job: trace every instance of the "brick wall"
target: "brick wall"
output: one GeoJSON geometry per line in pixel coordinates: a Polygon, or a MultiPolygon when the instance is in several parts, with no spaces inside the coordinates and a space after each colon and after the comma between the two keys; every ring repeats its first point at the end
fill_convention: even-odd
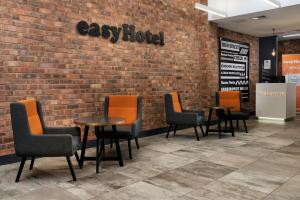
{"type": "MultiPolygon", "coordinates": [[[[195,1],[191,0],[154,1],[142,0],[137,1],[121,0],[96,1],[92,0],[75,0],[71,1],[51,0],[1,0],[0,5],[0,108],[0,155],[13,153],[13,140],[11,130],[9,108],[9,103],[29,97],[35,97],[42,102],[46,123],[50,126],[71,126],[74,119],[102,113],[102,104],[105,95],[114,94],[137,94],[143,96],[143,130],[158,128],[165,126],[164,119],[164,107],[163,94],[175,90],[179,91],[183,97],[184,107],[197,108],[208,105],[213,101],[211,96],[218,88],[218,35],[251,43],[251,61],[250,68],[251,92],[255,92],[253,86],[258,77],[258,47],[256,38],[251,37],[219,29],[216,25],[207,23],[207,14],[193,8],[195,1]],[[165,46],[159,46],[126,42],[119,40],[117,44],[112,44],[109,40],[79,35],[75,29],[76,25],[80,20],[118,26],[124,23],[136,25],[137,30],[150,30],[156,33],[160,31],[165,31],[165,46]]],[[[255,98],[251,95],[251,106],[255,98]]]]}
{"type": "Polygon", "coordinates": [[[281,74],[282,72],[282,55],[285,54],[300,54],[300,39],[296,39],[294,40],[287,40],[279,41],[278,44],[278,73],[281,74]]]}

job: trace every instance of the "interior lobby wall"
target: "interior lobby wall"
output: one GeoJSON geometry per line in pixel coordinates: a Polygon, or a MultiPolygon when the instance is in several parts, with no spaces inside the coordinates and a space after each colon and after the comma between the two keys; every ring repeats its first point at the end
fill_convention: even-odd
{"type": "Polygon", "coordinates": [[[243,34],[220,28],[215,24],[209,24],[209,28],[207,30],[208,37],[207,42],[207,48],[206,46],[208,56],[206,58],[207,66],[205,74],[206,81],[207,83],[206,96],[210,105],[215,105],[215,92],[218,91],[219,87],[219,37],[222,37],[241,42],[249,43],[250,47],[249,77],[250,97],[249,102],[242,104],[251,110],[255,111],[255,97],[256,83],[259,82],[259,38],[243,34]]]}
{"type": "Polygon", "coordinates": [[[255,91],[255,83],[258,78],[258,44],[256,38],[220,29],[216,25],[207,23],[207,14],[195,9],[193,0],[152,1],[144,0],[135,1],[123,0],[99,1],[89,0],[77,0],[71,1],[49,0],[37,1],[1,0],[0,7],[0,108],[0,155],[13,153],[13,141],[10,120],[9,103],[28,97],[33,97],[41,101],[43,108],[45,120],[49,126],[72,126],[74,119],[94,115],[98,115],[102,112],[104,96],[112,94],[137,94],[143,96],[143,129],[148,130],[166,126],[164,114],[164,102],[163,95],[168,92],[176,90],[182,95],[185,108],[198,109],[204,106],[208,106],[214,102],[213,95],[218,89],[218,36],[224,37],[250,43],[250,85],[251,89],[250,104],[254,109],[255,91]],[[116,43],[111,43],[109,39],[79,35],[76,30],[76,25],[81,20],[102,25],[106,24],[119,27],[123,24],[134,24],[137,31],[164,32],[165,40],[165,46],[144,43],[126,42],[121,39],[116,43]]]}

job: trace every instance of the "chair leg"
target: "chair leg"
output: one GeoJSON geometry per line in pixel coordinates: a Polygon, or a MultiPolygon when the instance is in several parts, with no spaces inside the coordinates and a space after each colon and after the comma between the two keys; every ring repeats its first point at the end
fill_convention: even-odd
{"type": "Polygon", "coordinates": [[[80,159],[78,154],[76,150],[75,155],[76,159],[78,163],[79,168],[81,168],[80,165],[81,167],[80,163],[80,159]]]}
{"type": "Polygon", "coordinates": [[[69,169],[70,169],[73,180],[74,181],[76,181],[76,176],[74,171],[73,166],[72,164],[69,156],[66,157],[68,163],[69,169]]]}
{"type": "Polygon", "coordinates": [[[232,120],[230,118],[229,123],[230,121],[230,126],[232,134],[232,137],[235,137],[234,129],[232,120]]]}
{"type": "Polygon", "coordinates": [[[166,138],[170,137],[169,136],[169,134],[173,125],[171,123],[168,128],[166,138]]]}
{"type": "Polygon", "coordinates": [[[218,127],[219,135],[219,139],[221,139],[222,132],[221,134],[222,131],[221,130],[221,121],[222,120],[218,119],[218,127]]]}
{"type": "Polygon", "coordinates": [[[99,165],[100,153],[99,144],[100,146],[99,142],[99,138],[97,136],[96,143],[96,173],[99,173],[99,165]]]}
{"type": "Polygon", "coordinates": [[[199,125],[200,128],[202,133],[203,137],[205,137],[205,133],[202,127],[202,125],[199,125]]]}
{"type": "Polygon", "coordinates": [[[113,148],[113,139],[111,139],[110,142],[110,148],[113,148]]]}
{"type": "Polygon", "coordinates": [[[135,137],[136,148],[139,149],[140,147],[139,146],[138,139],[139,138],[135,137]]]}
{"type": "Polygon", "coordinates": [[[103,137],[101,140],[101,144],[100,153],[103,153],[103,157],[105,154],[105,148],[104,141],[105,141],[103,137]]]}
{"type": "Polygon", "coordinates": [[[131,146],[131,139],[128,139],[128,148],[129,154],[129,158],[132,159],[132,155],[131,146]]]}
{"type": "Polygon", "coordinates": [[[236,120],[237,129],[239,130],[239,120],[236,120]]]}
{"type": "Polygon", "coordinates": [[[219,130],[221,127],[221,122],[219,118],[218,120],[218,126],[217,126],[219,130]]]}
{"type": "Polygon", "coordinates": [[[30,165],[30,168],[28,169],[32,170],[34,165],[35,157],[32,157],[30,165]]]}
{"type": "Polygon", "coordinates": [[[117,138],[115,138],[115,143],[118,156],[119,162],[119,166],[122,167],[124,166],[122,156],[120,147],[119,143],[119,139],[117,138]]]}
{"type": "Polygon", "coordinates": [[[243,120],[245,131],[247,134],[248,132],[246,122],[247,121],[243,120]]]}
{"type": "Polygon", "coordinates": [[[197,128],[195,125],[194,128],[197,140],[198,142],[200,140],[199,137],[198,133],[197,128]]]}
{"type": "Polygon", "coordinates": [[[22,158],[19,168],[16,179],[15,178],[15,182],[19,182],[20,177],[22,173],[23,168],[26,160],[26,157],[22,157],[22,158]]]}
{"type": "Polygon", "coordinates": [[[225,129],[229,128],[227,126],[227,120],[225,120],[225,129]]]}
{"type": "Polygon", "coordinates": [[[173,133],[175,136],[177,129],[178,125],[175,125],[174,129],[174,133],[173,133]]]}

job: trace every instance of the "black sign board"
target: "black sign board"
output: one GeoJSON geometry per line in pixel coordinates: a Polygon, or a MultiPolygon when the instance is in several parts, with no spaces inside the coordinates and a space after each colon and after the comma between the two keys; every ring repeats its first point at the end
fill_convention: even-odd
{"type": "Polygon", "coordinates": [[[249,43],[243,43],[227,39],[220,37],[220,41],[219,50],[220,53],[219,58],[219,89],[222,91],[241,91],[243,101],[248,103],[249,99],[249,43]]]}

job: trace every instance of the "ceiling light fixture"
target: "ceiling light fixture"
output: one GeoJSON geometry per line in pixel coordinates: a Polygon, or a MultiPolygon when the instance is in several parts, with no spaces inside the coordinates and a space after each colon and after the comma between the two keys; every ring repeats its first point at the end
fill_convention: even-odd
{"type": "MultiPolygon", "coordinates": [[[[274,58],[276,56],[276,52],[274,48],[273,49],[271,54],[274,58]]],[[[272,28],[273,34],[273,36],[277,36],[275,34],[275,28],[272,28]]]]}
{"type": "Polygon", "coordinates": [[[295,37],[300,36],[300,33],[297,33],[293,34],[284,35],[281,37],[287,38],[291,37],[295,37]]]}
{"type": "Polygon", "coordinates": [[[281,3],[279,1],[275,0],[264,0],[264,1],[273,6],[277,8],[281,7],[281,3]]]}
{"type": "Polygon", "coordinates": [[[276,54],[276,53],[274,48],[273,47],[272,53],[271,53],[274,58],[276,54]]]}
{"type": "Polygon", "coordinates": [[[199,3],[195,3],[195,8],[200,10],[205,11],[212,14],[222,17],[227,17],[227,14],[220,11],[216,10],[212,8],[210,8],[207,6],[199,3]]]}

